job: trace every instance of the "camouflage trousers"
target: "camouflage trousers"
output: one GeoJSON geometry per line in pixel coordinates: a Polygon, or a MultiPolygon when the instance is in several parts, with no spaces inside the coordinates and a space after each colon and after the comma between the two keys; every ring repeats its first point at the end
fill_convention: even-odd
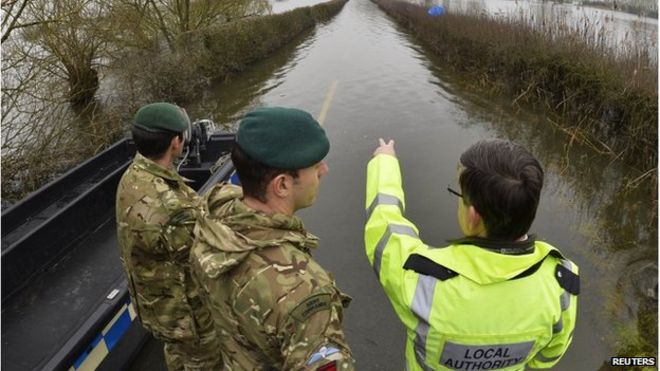
{"type": "Polygon", "coordinates": [[[210,340],[202,341],[199,343],[165,342],[164,349],[165,360],[169,371],[206,371],[221,370],[223,366],[219,345],[216,338],[210,340]]]}

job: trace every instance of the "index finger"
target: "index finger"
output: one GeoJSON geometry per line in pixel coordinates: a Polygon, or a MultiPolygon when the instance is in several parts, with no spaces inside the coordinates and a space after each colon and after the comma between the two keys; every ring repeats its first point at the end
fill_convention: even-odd
{"type": "Polygon", "coordinates": [[[383,138],[379,138],[379,145],[382,146],[386,145],[386,144],[383,138]]]}

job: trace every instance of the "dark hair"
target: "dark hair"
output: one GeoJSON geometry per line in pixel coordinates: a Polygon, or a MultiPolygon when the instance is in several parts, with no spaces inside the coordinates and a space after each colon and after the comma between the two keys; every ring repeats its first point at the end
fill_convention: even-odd
{"type": "Polygon", "coordinates": [[[477,142],[461,155],[460,162],[465,168],[460,175],[460,184],[465,204],[474,206],[481,216],[484,222],[488,238],[500,240],[514,240],[524,235],[529,229],[535,217],[543,181],[543,171],[540,164],[531,153],[521,146],[506,140],[490,140],[477,142]]]}
{"type": "Polygon", "coordinates": [[[167,131],[151,132],[137,126],[132,126],[132,136],[138,152],[144,156],[151,159],[159,159],[164,155],[169,147],[172,140],[175,136],[179,136],[182,140],[183,136],[183,133],[179,133],[167,131]]]}
{"type": "Polygon", "coordinates": [[[262,202],[266,202],[266,192],[268,183],[273,179],[280,174],[287,174],[296,179],[298,178],[298,170],[290,170],[271,167],[260,163],[253,159],[242,150],[237,144],[232,148],[231,157],[232,161],[238,175],[243,191],[244,195],[255,198],[262,202]]]}

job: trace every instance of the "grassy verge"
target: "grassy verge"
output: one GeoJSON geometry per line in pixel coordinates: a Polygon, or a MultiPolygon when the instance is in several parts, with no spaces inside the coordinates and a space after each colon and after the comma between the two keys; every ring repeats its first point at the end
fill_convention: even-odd
{"type": "Polygon", "coordinates": [[[126,69],[126,78],[131,81],[139,81],[144,88],[143,95],[150,98],[146,100],[164,100],[173,101],[183,105],[196,98],[205,87],[212,83],[225,80],[242,71],[250,64],[266,57],[293,39],[302,32],[328,20],[342,9],[347,0],[335,0],[309,7],[299,8],[285,13],[248,18],[217,26],[181,34],[175,42],[176,52],[145,51],[144,55],[138,58],[131,58],[131,62],[126,69]]]}
{"type": "Polygon", "coordinates": [[[657,65],[648,64],[648,56],[641,51],[633,56],[620,56],[606,51],[601,42],[594,46],[572,32],[545,32],[534,28],[522,20],[499,21],[483,15],[468,15],[446,14],[440,17],[430,17],[424,7],[391,0],[373,0],[387,13],[421,40],[450,68],[463,75],[472,88],[510,96],[513,105],[526,105],[544,109],[549,121],[557,125],[570,135],[571,140],[579,139],[597,150],[622,159],[650,176],[656,176],[658,103],[657,88],[657,65]]]}

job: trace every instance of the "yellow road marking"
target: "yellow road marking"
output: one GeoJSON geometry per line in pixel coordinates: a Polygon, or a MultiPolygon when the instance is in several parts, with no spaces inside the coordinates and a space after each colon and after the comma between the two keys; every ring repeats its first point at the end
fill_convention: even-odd
{"type": "Polygon", "coordinates": [[[335,92],[337,85],[337,80],[334,80],[330,86],[327,93],[322,107],[320,112],[318,116],[318,122],[322,125],[323,125],[332,102],[335,92]]]}

